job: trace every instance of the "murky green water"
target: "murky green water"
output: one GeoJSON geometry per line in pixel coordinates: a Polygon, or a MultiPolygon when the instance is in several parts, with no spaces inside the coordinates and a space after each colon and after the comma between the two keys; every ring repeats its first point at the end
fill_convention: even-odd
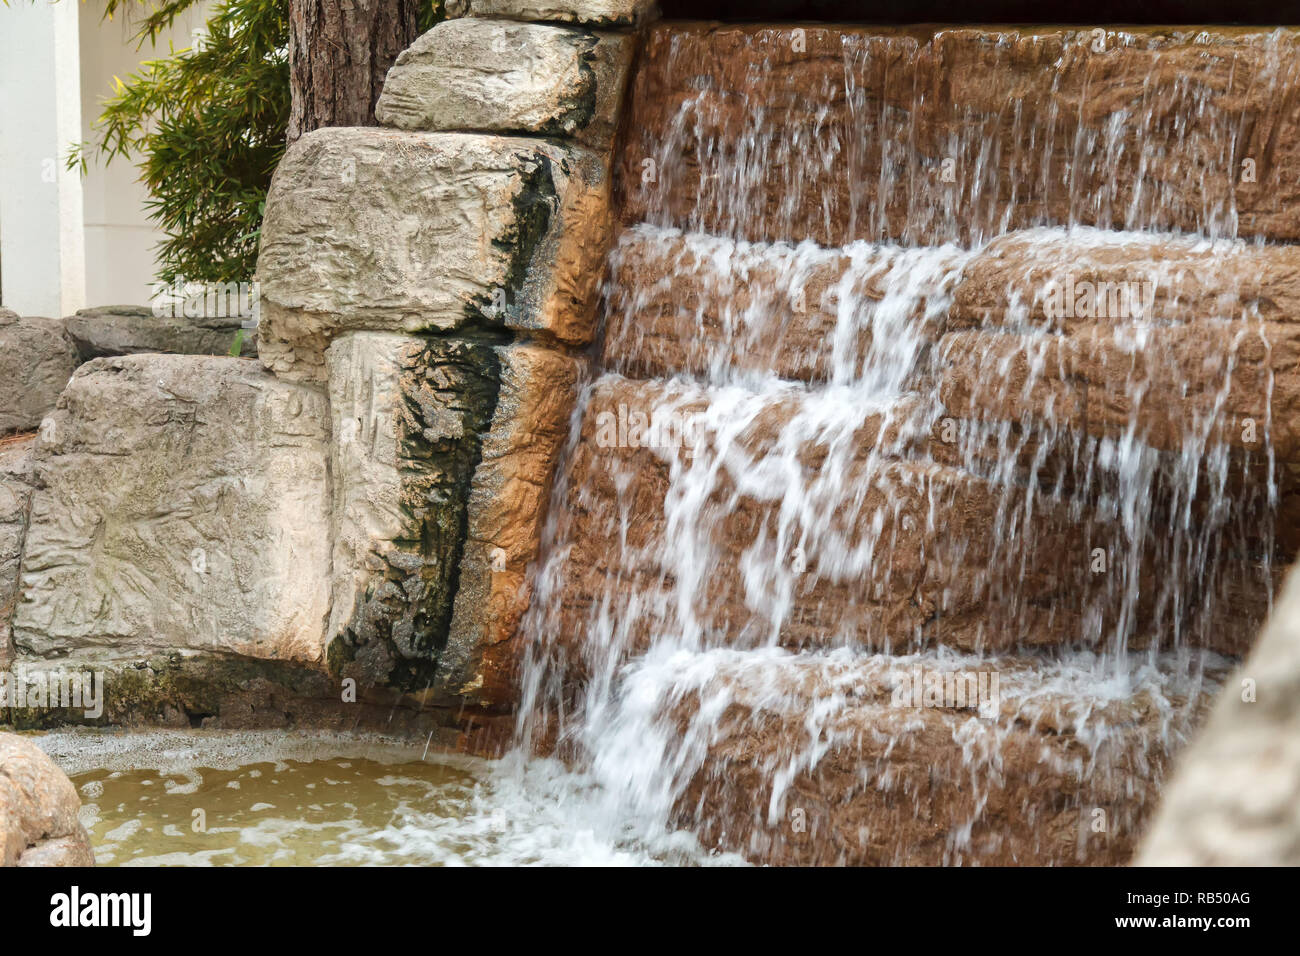
{"type": "Polygon", "coordinates": [[[670,834],[649,840],[627,828],[602,823],[600,793],[590,780],[549,759],[514,763],[423,752],[421,748],[387,738],[262,732],[156,732],[143,733],[61,732],[35,738],[80,788],[83,821],[91,835],[99,866],[290,865],[640,865],[662,863],[737,863],[738,858],[707,855],[688,834],[670,834]]]}

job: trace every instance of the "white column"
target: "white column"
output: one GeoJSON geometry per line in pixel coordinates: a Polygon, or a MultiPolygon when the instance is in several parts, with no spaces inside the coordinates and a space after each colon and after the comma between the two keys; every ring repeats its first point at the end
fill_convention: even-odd
{"type": "Polygon", "coordinates": [[[65,169],[68,148],[81,140],[78,0],[10,0],[7,6],[0,4],[0,304],[22,315],[65,316],[85,306],[84,212],[80,171],[65,169]]]}

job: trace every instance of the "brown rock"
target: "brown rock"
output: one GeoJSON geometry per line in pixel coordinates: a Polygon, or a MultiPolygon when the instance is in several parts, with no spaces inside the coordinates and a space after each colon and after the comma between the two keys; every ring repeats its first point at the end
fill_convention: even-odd
{"type": "Polygon", "coordinates": [[[1300,219],[1294,213],[1300,187],[1300,130],[1288,105],[1300,80],[1292,34],[1213,28],[1137,28],[1096,34],[1088,28],[899,28],[835,26],[729,26],[663,24],[650,31],[643,65],[634,84],[628,140],[621,164],[625,222],[647,221],[751,240],[806,239],[837,246],[853,239],[897,239],[920,244],[979,239],[1026,226],[1084,224],[1113,228],[1180,230],[1290,240],[1300,237],[1300,219]]]}
{"type": "Polygon", "coordinates": [[[579,361],[559,352],[529,344],[518,344],[500,348],[501,382],[496,411],[487,432],[469,495],[466,539],[448,640],[439,660],[439,685],[475,704],[501,707],[515,700],[515,670],[521,648],[515,634],[531,598],[530,566],[538,554],[557,461],[568,433],[581,367],[579,361]]]}
{"type": "Polygon", "coordinates": [[[94,862],[88,836],[78,820],[80,801],[74,786],[53,761],[30,740],[16,735],[0,733],[0,866],[91,866],[94,862]]]}
{"type": "Polygon", "coordinates": [[[1135,632],[1134,643],[1180,639],[1226,649],[1238,648],[1250,621],[1218,629],[1192,628],[1159,587],[1131,593],[1132,581],[1155,579],[1155,569],[1174,557],[1161,550],[1164,535],[1131,544],[1115,511],[915,459],[927,440],[913,403],[863,417],[849,441],[810,437],[793,450],[778,443],[789,438],[791,421],[824,400],[815,393],[719,417],[735,434],[721,459],[719,433],[704,426],[692,448],[635,446],[620,422],[638,412],[688,416],[706,413],[717,392],[675,384],[632,382],[610,375],[595,386],[569,466],[562,533],[570,548],[559,578],[564,586],[547,630],[577,637],[588,632],[595,614],[611,615],[630,631],[629,651],[644,647],[656,629],[679,630],[694,623],[725,635],[730,646],[749,647],[774,639],[786,647],[849,645],[899,652],[940,644],[966,649],[999,650],[1031,644],[1105,646],[1121,624],[1135,632]],[[715,471],[696,472],[707,500],[686,526],[668,498],[685,492],[682,478],[670,484],[671,471],[694,465],[715,471]],[[782,495],[802,482],[801,511],[783,511],[782,495]],[[699,597],[683,621],[677,603],[682,588],[699,597]],[[1105,567],[1094,568],[1098,548],[1104,553],[1105,567]]]}

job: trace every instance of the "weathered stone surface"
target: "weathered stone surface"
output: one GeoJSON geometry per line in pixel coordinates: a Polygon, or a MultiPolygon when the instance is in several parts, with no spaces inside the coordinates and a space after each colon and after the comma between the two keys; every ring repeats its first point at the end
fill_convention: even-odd
{"type": "Polygon", "coordinates": [[[32,490],[32,454],[35,436],[23,435],[0,440],[0,672],[7,668],[13,656],[11,624],[19,589],[19,573],[32,490]]]}
{"type": "Polygon", "coordinates": [[[1010,330],[1067,331],[1094,321],[1119,325],[1135,320],[1184,323],[1205,319],[1295,322],[1300,318],[1300,246],[1257,244],[1155,233],[1113,232],[1080,228],[1022,230],[994,239],[968,261],[955,290],[947,327],[951,330],[1002,328],[1010,330]]]}
{"type": "Polygon", "coordinates": [[[80,799],[71,781],[33,741],[13,734],[0,733],[0,866],[94,866],[94,859],[88,835],[78,820],[80,799]]]}
{"type": "Polygon", "coordinates": [[[1106,31],[1100,42],[1089,28],[903,28],[811,25],[747,26],[665,23],[652,28],[633,89],[628,141],[621,162],[624,222],[646,221],[749,240],[812,240],[839,246],[853,239],[898,239],[917,244],[979,240],[1012,229],[1038,225],[1088,224],[1109,228],[1162,229],[1300,239],[1300,126],[1288,105],[1300,83],[1295,33],[1206,28],[1136,28],[1106,31]]]}
{"type": "Polygon", "coordinates": [[[910,407],[863,414],[853,436],[814,428],[820,397],[815,394],[760,408],[734,408],[702,426],[693,445],[676,448],[611,442],[608,423],[634,416],[708,416],[711,401],[725,400],[707,390],[607,377],[596,385],[570,466],[565,512],[568,551],[554,632],[579,636],[593,626],[591,615],[612,612],[642,645],[654,631],[703,626],[735,647],[775,640],[791,648],[843,643],[875,649],[909,650],[938,643],[972,650],[1089,641],[1085,621],[1113,619],[1117,596],[1087,569],[1093,547],[1111,547],[1115,529],[1072,514],[1068,506],[1041,496],[1030,502],[1023,488],[997,486],[960,470],[904,459],[925,441],[910,407]],[[690,492],[708,496],[688,528],[671,508],[687,478],[669,479],[679,467],[707,484],[690,492]],[[679,605],[679,589],[702,596],[685,613],[679,605]],[[807,435],[796,451],[789,435],[807,435]]]}
{"type": "Polygon", "coordinates": [[[325,350],[334,336],[345,331],[439,332],[475,325],[510,327],[575,344],[591,339],[596,293],[610,230],[605,168],[595,154],[542,140],[445,133],[411,133],[382,129],[331,128],[310,132],[291,147],[276,172],[267,204],[259,263],[261,290],[260,360],[276,373],[300,380],[325,380],[325,350]]]}
{"type": "Polygon", "coordinates": [[[57,657],[86,648],[109,648],[120,656],[183,648],[312,663],[321,662],[329,603],[328,411],[325,396],[317,390],[279,381],[250,362],[232,358],[146,355],[93,360],[80,368],[42,428],[34,458],[38,489],[33,495],[13,637],[20,654],[57,657]]]}
{"type": "Polygon", "coordinates": [[[1300,586],[1300,575],[1293,573],[1251,655],[1227,681],[1203,732],[1181,757],[1136,861],[1141,866],[1292,866],[1300,864],[1300,586]]]}
{"type": "Polygon", "coordinates": [[[624,28],[634,26],[656,15],[657,7],[655,0],[448,0],[446,5],[448,17],[496,17],[522,20],[559,22],[624,28]]]}
{"type": "Polygon", "coordinates": [[[375,110],[380,124],[410,130],[519,133],[569,137],[608,150],[615,134],[633,48],[633,37],[625,34],[599,34],[555,26],[472,19],[442,21],[399,55],[386,80],[375,110]]]}
{"type": "Polygon", "coordinates": [[[334,440],[332,446],[334,556],[329,658],[331,671],[365,686],[382,685],[422,691],[429,686],[451,616],[465,541],[471,481],[480,458],[482,439],[497,406],[499,359],[491,344],[451,339],[419,338],[383,333],[353,333],[335,340],[328,353],[334,440]]]}
{"type": "Polygon", "coordinates": [[[580,362],[565,354],[528,344],[515,344],[498,349],[501,376],[499,398],[469,493],[465,546],[459,570],[459,584],[447,642],[439,663],[438,686],[441,693],[459,696],[470,703],[500,708],[510,705],[517,695],[516,670],[522,650],[516,633],[533,593],[529,570],[540,549],[543,524],[560,453],[568,434],[580,373],[580,362]]]}
{"type": "Polygon", "coordinates": [[[844,249],[824,249],[809,245],[750,243],[641,225],[622,231],[612,252],[603,346],[604,367],[635,377],[667,377],[683,373],[718,381],[737,375],[774,373],[788,379],[824,382],[838,372],[841,380],[856,378],[872,345],[874,313],[890,288],[896,296],[883,307],[904,314],[909,329],[890,329],[934,342],[945,328],[947,296],[969,254],[961,250],[911,250],[862,244],[844,249]]]}
{"type": "Polygon", "coordinates": [[[706,845],[741,852],[755,862],[790,865],[1119,865],[1127,862],[1156,800],[1170,758],[1204,715],[1209,698],[1194,678],[1143,674],[1128,695],[1117,696],[1082,663],[1049,664],[1033,658],[854,657],[834,654],[771,658],[764,666],[729,657],[696,672],[714,675],[694,690],[687,672],[663,696],[679,719],[683,740],[699,740],[708,750],[676,803],[678,823],[697,829],[706,845]],[[998,685],[992,716],[940,697],[927,707],[893,696],[897,684],[920,671],[923,702],[932,675],[997,674],[998,685]],[[708,733],[691,721],[707,700],[708,733]],[[1104,811],[1105,831],[1096,832],[1097,810],[1104,811]]]}
{"type": "Polygon", "coordinates": [[[21,318],[6,310],[0,313],[0,436],[35,429],[50,410],[78,364],[77,352],[64,332],[61,320],[33,317],[21,318]]]}
{"type": "Polygon", "coordinates": [[[1182,324],[1083,322],[1067,335],[990,332],[953,332],[939,343],[944,369],[940,397],[949,415],[976,420],[1032,423],[1114,438],[1130,435],[1156,449],[1200,455],[1219,444],[1262,454],[1268,446],[1279,460],[1292,461],[1300,454],[1300,327],[1294,323],[1202,320],[1182,324]]]}
{"type": "MultiPolygon", "coordinates": [[[[241,319],[237,317],[187,319],[155,316],[150,308],[131,306],[109,306],[82,310],[64,320],[64,325],[83,362],[98,357],[154,352],[174,354],[228,355],[241,329],[241,319]]],[[[256,355],[256,331],[252,328],[244,330],[240,354],[244,356],[256,355]]]]}

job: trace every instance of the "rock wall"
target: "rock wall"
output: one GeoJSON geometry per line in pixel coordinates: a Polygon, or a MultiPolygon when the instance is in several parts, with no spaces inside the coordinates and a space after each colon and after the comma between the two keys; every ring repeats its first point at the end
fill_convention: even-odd
{"type": "MultiPolygon", "coordinates": [[[[514,692],[514,635],[529,598],[528,568],[537,551],[550,485],[595,328],[598,293],[611,229],[610,163],[639,27],[653,12],[646,2],[529,4],[463,3],[395,63],[378,108],[380,128],[319,130],[294,144],[275,173],[262,234],[257,365],[240,359],[196,357],[233,348],[232,322],[162,318],[122,306],[88,311],[39,329],[46,351],[64,363],[46,375],[48,389],[27,388],[7,431],[42,429],[3,448],[0,500],[0,661],[28,681],[53,668],[105,675],[107,698],[95,717],[36,698],[6,704],[9,719],[26,727],[70,720],[206,726],[386,725],[437,735],[444,745],[462,745],[459,730],[510,705],[514,692]]],[[[32,337],[39,322],[8,315],[0,334],[32,337]]]]}

